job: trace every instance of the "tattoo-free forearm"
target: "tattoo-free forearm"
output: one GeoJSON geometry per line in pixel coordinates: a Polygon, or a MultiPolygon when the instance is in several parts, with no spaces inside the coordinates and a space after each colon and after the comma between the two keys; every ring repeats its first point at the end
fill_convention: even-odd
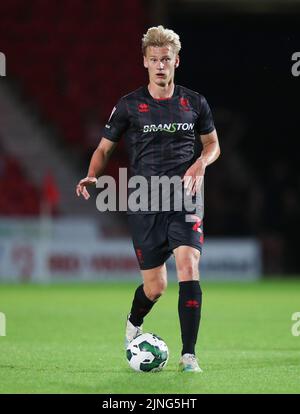
{"type": "Polygon", "coordinates": [[[91,159],[88,171],[88,177],[94,177],[98,178],[103,172],[105,168],[110,157],[109,153],[102,151],[104,150],[98,147],[94,152],[91,159]]]}
{"type": "Polygon", "coordinates": [[[220,154],[220,150],[219,143],[217,142],[212,142],[204,144],[203,149],[199,158],[200,159],[207,165],[211,164],[218,158],[220,154]]]}

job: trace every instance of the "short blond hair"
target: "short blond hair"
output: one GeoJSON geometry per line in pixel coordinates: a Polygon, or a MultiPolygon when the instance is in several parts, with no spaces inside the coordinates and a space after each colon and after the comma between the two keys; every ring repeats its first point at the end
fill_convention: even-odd
{"type": "Polygon", "coordinates": [[[145,57],[147,48],[147,47],[152,46],[157,47],[172,46],[174,51],[177,56],[181,48],[181,44],[180,40],[179,35],[174,32],[173,30],[164,28],[162,25],[156,27],[152,27],[148,29],[146,34],[143,35],[142,42],[142,52],[145,57]]]}

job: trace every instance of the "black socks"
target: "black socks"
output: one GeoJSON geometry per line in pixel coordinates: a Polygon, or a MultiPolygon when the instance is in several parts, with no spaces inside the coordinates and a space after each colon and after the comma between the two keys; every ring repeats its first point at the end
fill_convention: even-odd
{"type": "MultiPolygon", "coordinates": [[[[182,351],[182,355],[186,353],[195,354],[195,346],[197,339],[201,315],[202,293],[199,281],[187,281],[183,282],[179,282],[179,294],[178,309],[181,331],[181,335],[183,346],[182,351]]],[[[156,301],[152,301],[144,294],[143,284],[136,289],[129,318],[130,322],[135,326],[141,326],[145,316],[149,313],[156,301]]]]}
{"type": "Polygon", "coordinates": [[[129,319],[131,323],[135,326],[141,326],[143,322],[144,317],[149,313],[156,301],[152,301],[148,299],[144,292],[143,285],[143,284],[136,289],[133,301],[129,319]]]}
{"type": "Polygon", "coordinates": [[[180,322],[181,330],[182,343],[183,343],[182,355],[186,353],[195,354],[195,346],[197,339],[198,331],[200,323],[201,312],[202,298],[202,293],[199,281],[185,281],[183,282],[179,282],[179,293],[178,310],[180,322]]]}

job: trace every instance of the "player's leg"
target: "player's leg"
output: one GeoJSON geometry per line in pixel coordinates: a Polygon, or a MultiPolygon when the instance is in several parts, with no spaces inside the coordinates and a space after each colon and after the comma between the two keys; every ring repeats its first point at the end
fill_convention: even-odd
{"type": "Polygon", "coordinates": [[[143,279],[143,283],[135,291],[130,312],[127,319],[125,345],[127,344],[142,331],[142,325],[144,318],[150,311],[159,298],[163,293],[167,285],[167,275],[165,262],[170,255],[167,239],[166,220],[162,214],[139,215],[134,216],[130,216],[128,221],[132,236],[134,247],[143,279]]]}
{"type": "Polygon", "coordinates": [[[165,264],[164,264],[155,268],[147,270],[140,270],[143,278],[143,283],[136,289],[130,313],[129,319],[133,325],[137,326],[141,326],[143,322],[144,318],[150,311],[159,298],[164,292],[167,286],[167,273],[165,264]]]}
{"type": "Polygon", "coordinates": [[[143,278],[143,283],[136,289],[130,312],[128,316],[126,328],[126,332],[125,347],[137,336],[142,333],[142,325],[145,317],[150,311],[159,298],[164,292],[167,286],[167,273],[165,264],[164,264],[152,269],[144,270],[140,270],[143,278]]]}
{"type": "Polygon", "coordinates": [[[181,361],[180,360],[181,369],[185,371],[195,371],[199,372],[200,368],[195,357],[195,349],[199,328],[201,315],[202,293],[199,281],[199,267],[200,251],[190,246],[179,246],[174,252],[176,263],[179,286],[178,312],[179,316],[181,331],[182,344],[181,361]]]}
{"type": "Polygon", "coordinates": [[[186,221],[186,215],[181,213],[177,213],[170,216],[169,235],[169,243],[173,248],[176,264],[179,287],[178,312],[180,321],[182,345],[182,356],[180,362],[181,370],[186,371],[198,372],[201,371],[195,357],[195,347],[197,340],[201,317],[202,295],[199,279],[199,264],[203,241],[202,224],[200,220],[192,222],[186,221]]]}

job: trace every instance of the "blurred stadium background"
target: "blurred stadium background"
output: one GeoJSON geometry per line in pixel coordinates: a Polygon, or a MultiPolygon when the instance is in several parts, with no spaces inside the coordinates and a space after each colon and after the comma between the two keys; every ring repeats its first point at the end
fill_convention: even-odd
{"type": "MultiPolygon", "coordinates": [[[[98,213],[95,202],[96,190],[88,203],[75,195],[75,184],[86,175],[90,158],[99,141],[101,130],[118,98],[145,83],[147,75],[142,65],[140,41],[148,26],[162,24],[179,32],[183,44],[181,63],[176,75],[176,82],[198,91],[206,96],[212,108],[221,143],[222,157],[207,171],[205,189],[205,224],[206,242],[202,264],[202,278],[251,280],[276,275],[299,276],[298,237],[300,221],[299,196],[300,184],[298,163],[299,157],[295,144],[299,130],[299,78],[291,76],[292,54],[300,49],[300,1],[270,0],[216,0],[156,1],[122,0],[113,3],[107,0],[30,0],[11,0],[0,3],[0,51],[6,56],[6,76],[0,76],[0,282],[37,281],[45,282],[70,280],[139,279],[139,274],[127,228],[125,213],[98,213]]],[[[105,173],[118,178],[118,168],[126,166],[127,158],[122,141],[113,155],[105,173]]],[[[171,274],[175,263],[170,260],[171,274]]]]}

